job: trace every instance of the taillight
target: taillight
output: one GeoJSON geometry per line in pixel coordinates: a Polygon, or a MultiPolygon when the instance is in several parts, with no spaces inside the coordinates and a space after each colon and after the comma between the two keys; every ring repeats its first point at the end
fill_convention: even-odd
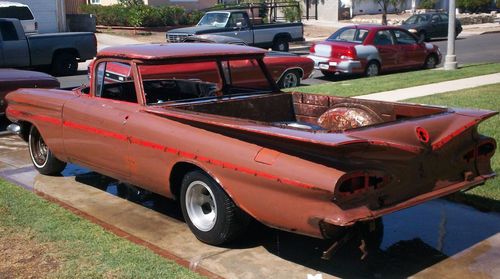
{"type": "Polygon", "coordinates": [[[355,49],[348,49],[345,53],[345,54],[340,56],[340,59],[351,60],[352,60],[356,58],[356,53],[355,49]]]}
{"type": "Polygon", "coordinates": [[[315,51],[315,44],[311,45],[311,46],[309,50],[310,53],[314,53],[315,51]]]}
{"type": "Polygon", "coordinates": [[[382,188],[390,182],[390,177],[379,171],[369,171],[367,172],[355,172],[349,173],[340,178],[336,186],[337,192],[342,196],[355,194],[371,190],[374,190],[382,188]]]}

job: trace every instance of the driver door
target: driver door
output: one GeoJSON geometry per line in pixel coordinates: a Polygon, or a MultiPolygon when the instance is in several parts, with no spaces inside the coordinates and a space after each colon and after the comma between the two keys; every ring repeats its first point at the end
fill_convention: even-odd
{"type": "Polygon", "coordinates": [[[226,26],[227,32],[221,33],[221,35],[238,38],[244,41],[248,45],[254,44],[253,32],[251,28],[250,29],[249,19],[247,14],[242,12],[233,12],[230,17],[226,26]]]}
{"type": "Polygon", "coordinates": [[[88,166],[97,171],[118,178],[125,179],[130,176],[130,171],[127,156],[130,142],[125,132],[125,127],[129,119],[142,107],[138,104],[133,81],[115,82],[110,77],[110,73],[106,71],[106,62],[101,62],[97,67],[95,79],[96,85],[96,92],[95,96],[85,94],[68,102],[65,106],[63,113],[64,123],[63,133],[65,150],[70,161],[88,166]]]}

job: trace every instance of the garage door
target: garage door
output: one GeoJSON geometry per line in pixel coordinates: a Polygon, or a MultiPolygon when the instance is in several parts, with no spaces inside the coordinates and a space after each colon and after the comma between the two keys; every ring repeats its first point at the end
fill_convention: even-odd
{"type": "Polygon", "coordinates": [[[29,6],[33,13],[38,23],[38,27],[39,33],[58,32],[59,30],[59,25],[57,5],[58,0],[12,0],[12,2],[17,2],[25,4],[29,6]]]}

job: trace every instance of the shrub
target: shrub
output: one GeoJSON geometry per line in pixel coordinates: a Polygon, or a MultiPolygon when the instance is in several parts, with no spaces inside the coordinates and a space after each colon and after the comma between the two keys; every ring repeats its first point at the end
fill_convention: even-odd
{"type": "Polygon", "coordinates": [[[301,18],[301,14],[300,7],[301,6],[297,5],[297,1],[293,0],[287,0],[286,3],[291,5],[288,7],[281,8],[281,10],[283,13],[286,20],[292,22],[299,21],[301,18]]]}
{"type": "Polygon", "coordinates": [[[421,9],[434,9],[437,3],[437,0],[423,0],[419,3],[418,8],[421,9]]]}
{"type": "Polygon", "coordinates": [[[456,4],[458,8],[462,9],[462,10],[471,12],[475,12],[486,9],[489,6],[492,1],[490,0],[457,0],[456,4]]]}

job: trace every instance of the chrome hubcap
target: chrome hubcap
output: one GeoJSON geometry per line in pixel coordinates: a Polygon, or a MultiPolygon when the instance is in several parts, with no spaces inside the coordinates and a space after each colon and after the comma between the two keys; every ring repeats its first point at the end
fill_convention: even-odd
{"type": "Polygon", "coordinates": [[[370,64],[368,67],[367,72],[367,76],[374,76],[378,75],[378,66],[375,64],[370,64]]]}
{"type": "Polygon", "coordinates": [[[434,57],[429,57],[427,61],[427,68],[434,68],[436,64],[436,61],[434,57]]]}
{"type": "Polygon", "coordinates": [[[29,145],[33,161],[38,167],[42,167],[45,165],[48,158],[48,150],[47,146],[37,131],[30,139],[30,145],[29,145]]]}
{"type": "Polygon", "coordinates": [[[186,208],[189,218],[192,223],[195,227],[201,231],[208,231],[212,229],[215,225],[217,218],[217,212],[215,198],[213,193],[207,184],[202,181],[194,181],[190,183],[187,189],[185,198],[186,208]]]}
{"type": "Polygon", "coordinates": [[[287,73],[284,77],[283,84],[283,88],[287,88],[294,87],[298,85],[298,77],[293,73],[287,73]]]}

